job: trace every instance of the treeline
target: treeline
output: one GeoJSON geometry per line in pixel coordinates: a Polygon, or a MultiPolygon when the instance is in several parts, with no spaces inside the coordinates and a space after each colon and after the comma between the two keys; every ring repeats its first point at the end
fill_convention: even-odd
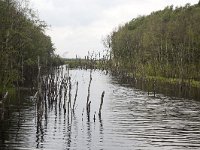
{"type": "Polygon", "coordinates": [[[23,84],[27,80],[32,80],[37,74],[38,68],[37,70],[38,63],[38,59],[42,69],[52,66],[58,65],[63,62],[58,56],[53,53],[55,49],[53,45],[50,37],[45,34],[45,30],[47,26],[45,22],[40,20],[37,16],[32,9],[29,8],[26,0],[0,0],[0,88],[6,89],[8,87],[15,85],[23,84]]]}
{"type": "Polygon", "coordinates": [[[105,45],[111,50],[112,61],[114,65],[117,69],[126,71],[126,72],[131,73],[136,77],[152,77],[156,78],[158,77],[179,79],[179,81],[190,80],[196,81],[200,81],[200,3],[192,6],[188,3],[183,7],[176,7],[170,6],[161,11],[154,12],[147,16],[141,16],[132,20],[111,33],[104,41],[105,45]]]}

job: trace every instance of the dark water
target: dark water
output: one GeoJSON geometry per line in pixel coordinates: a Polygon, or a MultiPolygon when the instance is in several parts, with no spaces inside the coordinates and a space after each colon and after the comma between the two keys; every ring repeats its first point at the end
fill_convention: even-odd
{"type": "Polygon", "coordinates": [[[44,109],[40,110],[41,118],[38,117],[37,108],[34,100],[22,97],[17,103],[13,103],[9,108],[9,115],[5,116],[4,120],[0,122],[0,149],[42,149],[46,150],[81,149],[120,149],[143,149],[147,150],[174,149],[200,149],[200,102],[191,100],[166,97],[162,95],[150,96],[146,92],[133,88],[126,84],[123,85],[118,83],[117,79],[100,71],[96,71],[92,73],[91,94],[90,98],[91,102],[91,109],[90,120],[87,119],[85,108],[86,103],[90,72],[82,70],[70,70],[70,74],[72,78],[72,99],[74,98],[75,92],[76,81],[79,82],[78,94],[75,113],[69,117],[65,114],[63,109],[58,107],[58,104],[49,105],[44,109]],[[99,108],[102,90],[105,94],[101,119],[97,114],[99,108]],[[95,114],[95,120],[93,119],[95,114]]]}

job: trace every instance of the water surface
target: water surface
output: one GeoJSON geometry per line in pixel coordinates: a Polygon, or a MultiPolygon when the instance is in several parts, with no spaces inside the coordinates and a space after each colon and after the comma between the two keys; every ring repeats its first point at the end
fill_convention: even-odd
{"type": "Polygon", "coordinates": [[[19,101],[12,104],[9,108],[9,113],[0,123],[0,149],[40,149],[49,150],[54,149],[58,150],[67,149],[120,149],[144,149],[148,150],[173,149],[200,149],[200,102],[191,100],[168,97],[162,95],[150,96],[147,93],[129,86],[128,84],[119,84],[118,79],[98,70],[92,72],[92,79],[90,95],[91,107],[90,119],[88,119],[85,110],[88,91],[88,87],[90,75],[90,71],[82,70],[70,70],[70,75],[72,79],[72,102],[74,98],[77,80],[79,84],[75,113],[69,116],[55,101],[52,105],[45,103],[46,107],[38,107],[34,100],[29,98],[21,97],[19,101]],[[98,112],[101,99],[101,93],[105,91],[104,101],[102,111],[101,118],[98,117],[98,112]]]}

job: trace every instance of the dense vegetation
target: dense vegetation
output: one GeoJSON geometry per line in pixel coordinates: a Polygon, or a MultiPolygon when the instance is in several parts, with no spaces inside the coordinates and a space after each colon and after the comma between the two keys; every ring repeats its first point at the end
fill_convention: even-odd
{"type": "Polygon", "coordinates": [[[15,85],[23,84],[27,80],[31,80],[37,73],[38,58],[40,58],[40,65],[43,69],[49,66],[53,65],[57,65],[61,62],[60,57],[54,54],[54,48],[50,37],[45,34],[45,30],[47,26],[44,21],[42,21],[35,15],[34,11],[27,6],[27,1],[11,0],[0,0],[0,88],[5,90],[8,87],[15,85]]]}
{"type": "Polygon", "coordinates": [[[161,11],[154,12],[147,16],[141,16],[132,20],[111,33],[105,40],[105,44],[111,52],[112,59],[114,66],[120,70],[123,70],[130,73],[136,77],[159,78],[168,79],[176,79],[180,82],[185,81],[191,81],[194,83],[199,83],[200,79],[200,27],[199,29],[200,21],[200,3],[195,5],[191,6],[187,4],[183,7],[176,7],[170,6],[161,11]]]}

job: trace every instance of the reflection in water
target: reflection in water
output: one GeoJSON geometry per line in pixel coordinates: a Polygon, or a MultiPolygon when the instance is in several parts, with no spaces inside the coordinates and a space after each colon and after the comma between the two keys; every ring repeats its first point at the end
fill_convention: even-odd
{"type": "Polygon", "coordinates": [[[44,134],[42,122],[43,123],[42,121],[43,117],[43,102],[39,100],[38,101],[36,104],[37,108],[37,114],[36,119],[37,117],[36,133],[36,141],[37,145],[36,143],[36,148],[43,148],[42,144],[44,141],[44,134]]]}
{"type": "Polygon", "coordinates": [[[66,109],[68,104],[67,100],[65,96],[57,97],[57,100],[47,93],[42,101],[35,103],[34,100],[22,98],[17,104],[13,103],[8,110],[11,115],[5,115],[5,119],[0,122],[0,149],[42,149],[46,150],[51,149],[124,149],[179,149],[200,149],[200,102],[191,100],[166,97],[162,95],[148,96],[148,93],[133,88],[126,84],[122,85],[114,78],[108,75],[104,75],[103,72],[97,71],[93,72],[92,76],[93,78],[91,86],[91,107],[90,116],[89,118],[85,106],[87,98],[87,90],[90,77],[90,71],[78,70],[70,70],[72,86],[71,96],[74,97],[76,89],[76,82],[79,81],[79,90],[77,94],[77,99],[74,113],[69,109],[64,110],[63,107],[66,101],[66,109]],[[101,116],[96,115],[100,104],[102,91],[106,91],[101,116]]]}
{"type": "Polygon", "coordinates": [[[69,121],[69,117],[67,117],[67,148],[70,148],[71,146],[71,133],[72,135],[71,130],[72,125],[69,121]]]}
{"type": "Polygon", "coordinates": [[[20,119],[21,121],[20,117],[21,119],[20,114],[20,109],[18,110],[19,112],[17,124],[16,139],[16,142],[18,140],[18,136],[20,128],[20,119]]]}
{"type": "MultiPolygon", "coordinates": [[[[89,119],[87,121],[87,148],[90,149],[91,149],[92,136],[91,133],[91,124],[89,119]]],[[[90,117],[86,117],[88,118],[90,117]]]]}
{"type": "Polygon", "coordinates": [[[100,125],[99,130],[100,138],[99,142],[102,143],[103,143],[103,124],[102,119],[100,114],[99,119],[99,123],[100,125]]]}

